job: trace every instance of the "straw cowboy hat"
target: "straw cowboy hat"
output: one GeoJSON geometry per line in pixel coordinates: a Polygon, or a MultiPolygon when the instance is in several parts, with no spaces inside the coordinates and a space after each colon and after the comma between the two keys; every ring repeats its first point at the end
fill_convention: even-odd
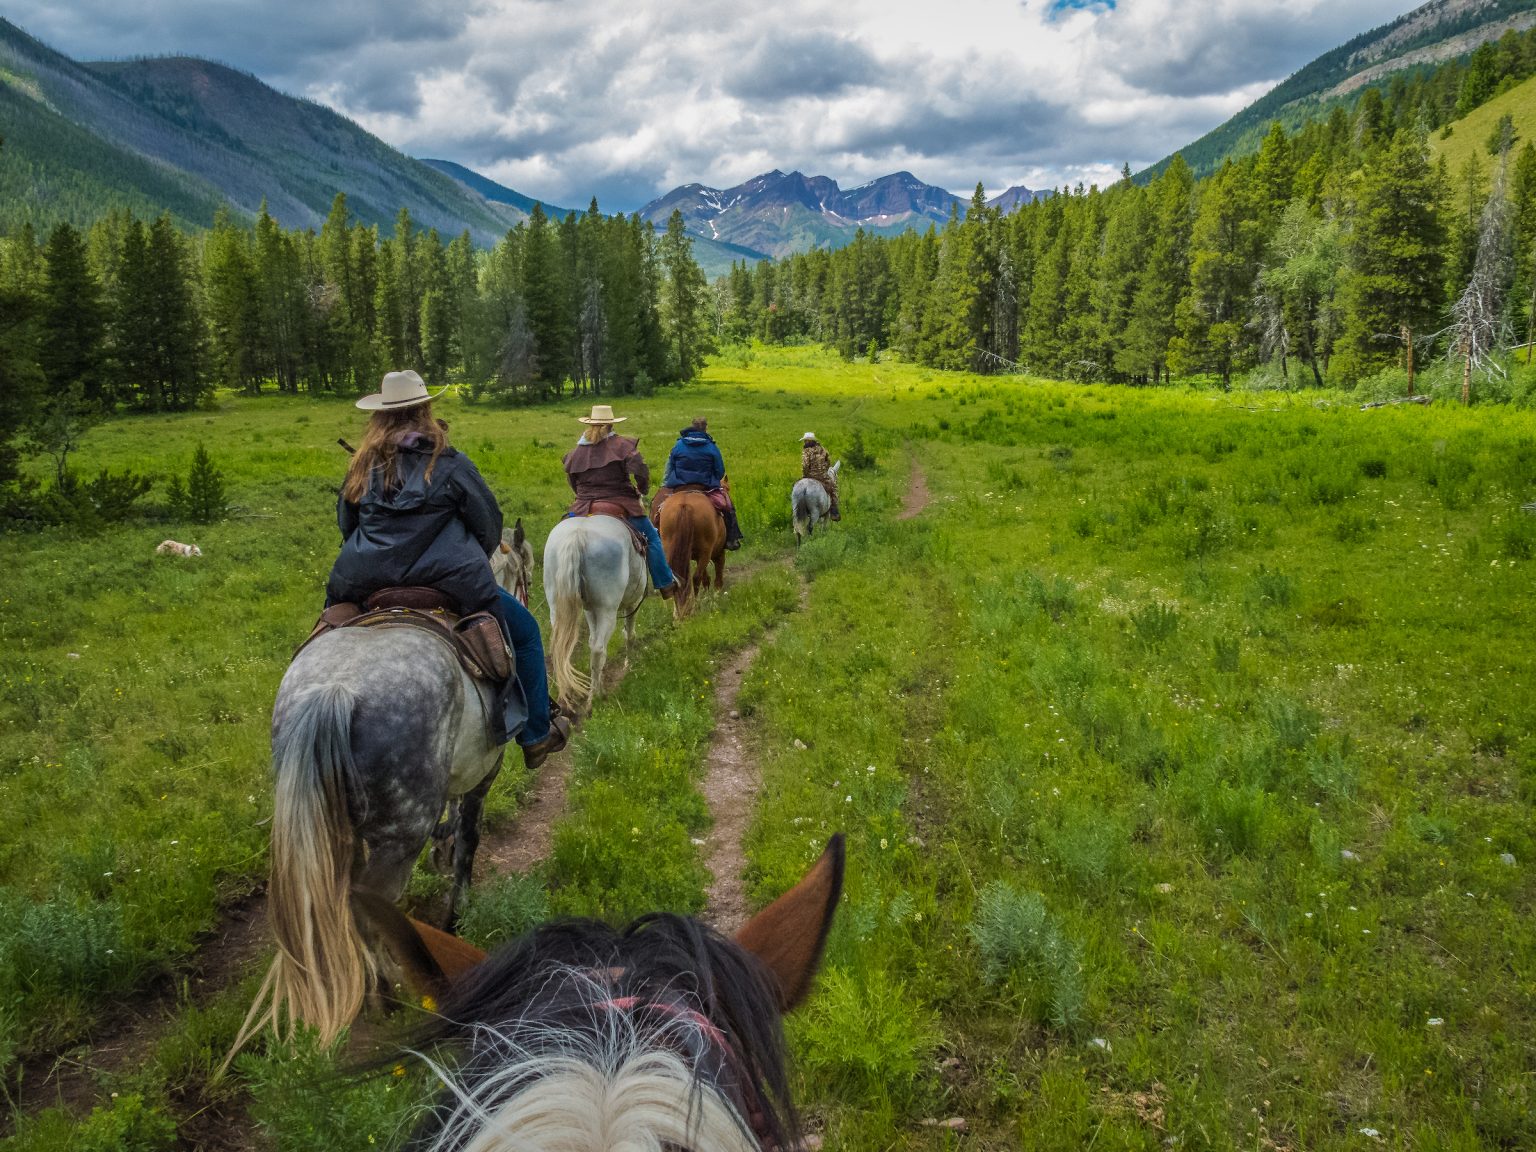
{"type": "Polygon", "coordinates": [[[606,425],[622,422],[628,418],[614,416],[612,407],[608,405],[593,405],[590,416],[578,417],[579,422],[590,425],[606,425]]]}
{"type": "MultiPolygon", "coordinates": [[[[436,397],[430,393],[420,375],[412,370],[390,371],[383,378],[380,392],[362,397],[356,403],[356,407],[367,410],[390,410],[406,408],[430,401],[436,397]]],[[[441,395],[446,386],[436,394],[441,395]]]]}
{"type": "Polygon", "coordinates": [[[812,442],[816,441],[816,435],[812,432],[806,432],[802,437],[802,442],[812,442]]]}

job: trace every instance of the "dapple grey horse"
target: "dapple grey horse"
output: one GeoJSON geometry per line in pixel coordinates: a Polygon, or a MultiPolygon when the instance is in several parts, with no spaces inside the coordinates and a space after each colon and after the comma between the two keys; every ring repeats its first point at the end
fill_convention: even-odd
{"type": "Polygon", "coordinates": [[[446,642],[412,626],[342,628],[317,637],[296,656],[282,680],[273,709],[272,746],[275,783],[268,910],[279,950],[234,1047],[269,1025],[281,1033],[303,1022],[328,1043],[354,1019],[379,971],[379,959],[358,930],[349,898],[354,889],[394,902],[402,895],[413,867],[450,799],[459,799],[449,924],[470,878],[482,805],[501,763],[501,747],[492,742],[490,719],[496,702],[493,687],[468,675],[446,642]]]}
{"type": "Polygon", "coordinates": [[[548,649],[559,699],[563,706],[589,712],[593,698],[600,693],[607,648],[619,615],[623,614],[627,665],[629,644],[633,641],[635,617],[650,585],[645,557],[636,550],[629,527],[613,516],[566,517],[549,533],[544,552],[544,587],[551,620],[551,636],[548,649]],[[587,623],[590,657],[590,672],[584,675],[575,668],[573,658],[583,614],[587,623]]]}
{"type": "MultiPolygon", "coordinates": [[[[830,511],[831,501],[825,488],[817,479],[803,478],[793,486],[791,497],[792,516],[797,548],[803,539],[811,536],[817,523],[826,518],[830,511]]],[[[841,465],[840,459],[830,470],[830,474],[835,481],[841,465]]]]}

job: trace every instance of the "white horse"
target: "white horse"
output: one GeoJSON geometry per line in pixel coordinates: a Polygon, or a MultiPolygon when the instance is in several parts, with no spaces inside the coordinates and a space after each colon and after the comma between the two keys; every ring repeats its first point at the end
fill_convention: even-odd
{"type": "Polygon", "coordinates": [[[551,619],[550,655],[556,689],[563,706],[588,711],[595,696],[600,694],[607,647],[621,613],[624,617],[625,665],[633,637],[635,616],[650,586],[645,556],[636,550],[630,528],[613,516],[598,515],[563,519],[549,534],[544,553],[544,586],[551,619]],[[585,676],[574,667],[573,659],[583,613],[587,621],[591,671],[585,676]]]}
{"type": "Polygon", "coordinates": [[[531,542],[526,538],[520,517],[512,527],[503,529],[501,545],[491,554],[490,561],[493,575],[499,585],[514,596],[527,608],[534,562],[534,554],[531,542]]]}
{"type": "MultiPolygon", "coordinates": [[[[791,507],[797,548],[803,539],[811,536],[817,523],[829,515],[831,504],[830,498],[824,486],[817,479],[803,478],[796,482],[792,490],[791,507]]],[[[840,460],[830,468],[830,474],[835,483],[841,464],[840,460]]]]}

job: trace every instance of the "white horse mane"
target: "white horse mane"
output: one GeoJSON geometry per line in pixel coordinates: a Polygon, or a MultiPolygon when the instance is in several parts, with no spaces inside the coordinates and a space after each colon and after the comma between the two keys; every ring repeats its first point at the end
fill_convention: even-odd
{"type": "Polygon", "coordinates": [[[700,1079],[680,1053],[710,1049],[709,1022],[685,1012],[672,1015],[636,1014],[611,1006],[606,989],[589,974],[562,968],[550,981],[567,986],[552,996],[568,996],[573,985],[590,1004],[591,1028],[574,1030],[529,1016],[500,1026],[481,1025],[475,1028],[469,1064],[478,1070],[472,1079],[418,1053],[449,1090],[440,1128],[426,1148],[430,1152],[667,1152],[682,1148],[698,1152],[761,1152],[750,1126],[720,1089],[700,1079]]]}

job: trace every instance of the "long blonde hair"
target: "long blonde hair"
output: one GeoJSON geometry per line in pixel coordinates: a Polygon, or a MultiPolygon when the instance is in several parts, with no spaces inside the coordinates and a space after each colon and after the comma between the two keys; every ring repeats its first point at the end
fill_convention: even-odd
{"type": "Polygon", "coordinates": [[[448,444],[446,426],[432,418],[430,401],[403,409],[373,411],[360,445],[352,458],[342,489],[343,498],[350,503],[359,503],[368,490],[372,477],[381,473],[385,492],[393,492],[400,484],[397,460],[401,440],[407,432],[416,432],[427,438],[433,446],[425,475],[429,483],[437,460],[448,444]]]}
{"type": "Polygon", "coordinates": [[[580,439],[580,443],[591,444],[596,444],[614,434],[614,428],[612,424],[588,424],[580,439]]]}

